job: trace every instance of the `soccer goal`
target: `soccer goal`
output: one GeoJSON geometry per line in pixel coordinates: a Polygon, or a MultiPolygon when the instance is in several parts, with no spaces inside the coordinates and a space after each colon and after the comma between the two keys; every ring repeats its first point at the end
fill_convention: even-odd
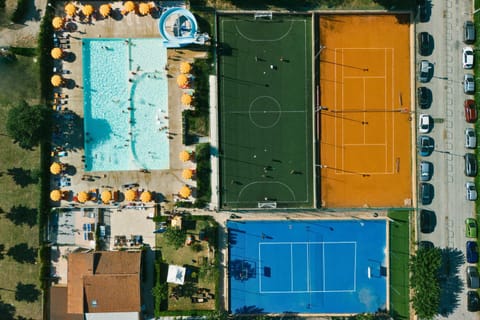
{"type": "Polygon", "coordinates": [[[264,201],[266,202],[258,202],[258,208],[263,209],[276,209],[277,207],[277,203],[275,202],[270,202],[264,201]]]}
{"type": "Polygon", "coordinates": [[[259,19],[263,19],[272,20],[272,12],[270,11],[256,11],[254,14],[254,18],[255,20],[259,19]]]}

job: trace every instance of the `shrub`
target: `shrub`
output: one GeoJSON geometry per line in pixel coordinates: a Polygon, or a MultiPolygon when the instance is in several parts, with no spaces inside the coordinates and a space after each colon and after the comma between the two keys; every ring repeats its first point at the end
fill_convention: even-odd
{"type": "Polygon", "coordinates": [[[29,6],[29,0],[18,0],[17,2],[17,6],[11,17],[11,20],[15,23],[21,23],[24,18],[28,12],[29,6]]]}

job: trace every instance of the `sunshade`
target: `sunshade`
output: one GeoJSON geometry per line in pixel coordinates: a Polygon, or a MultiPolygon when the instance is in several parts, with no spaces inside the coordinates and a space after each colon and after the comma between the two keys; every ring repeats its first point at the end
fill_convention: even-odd
{"type": "Polygon", "coordinates": [[[75,14],[77,9],[75,5],[72,3],[67,3],[64,8],[65,12],[68,16],[72,16],[72,18],[75,14]]]}
{"type": "Polygon", "coordinates": [[[53,190],[52,192],[51,190],[50,196],[51,200],[57,202],[55,201],[59,201],[61,199],[62,195],[60,190],[53,190]]]}
{"type": "Polygon", "coordinates": [[[104,4],[100,6],[99,11],[102,16],[105,17],[109,16],[111,11],[111,5],[109,4],[104,4]]]}
{"type": "Polygon", "coordinates": [[[128,201],[132,201],[136,199],[136,191],[132,189],[130,189],[125,192],[125,200],[128,201]]]}
{"type": "Polygon", "coordinates": [[[50,167],[50,171],[52,174],[57,175],[62,171],[62,168],[60,164],[56,162],[54,162],[50,167]]]}
{"type": "Polygon", "coordinates": [[[56,87],[57,87],[61,85],[63,81],[62,77],[59,75],[53,75],[51,79],[51,84],[56,87]]]}
{"type": "Polygon", "coordinates": [[[84,6],[83,5],[82,12],[83,14],[88,17],[89,16],[93,14],[94,10],[93,6],[89,4],[88,4],[84,6]]]}
{"type": "Polygon", "coordinates": [[[183,95],[182,93],[181,99],[181,103],[186,106],[190,106],[192,102],[192,96],[188,94],[184,93],[183,95]]]}
{"type": "Polygon", "coordinates": [[[182,198],[188,198],[191,194],[191,190],[188,186],[184,186],[180,189],[179,193],[182,198]]]}
{"type": "Polygon", "coordinates": [[[135,10],[135,3],[132,1],[126,1],[124,5],[124,9],[122,9],[126,12],[130,12],[135,10]]]}
{"type": "Polygon", "coordinates": [[[54,17],[52,21],[52,26],[56,29],[60,29],[62,28],[64,24],[64,20],[60,17],[54,17]]]}
{"type": "Polygon", "coordinates": [[[188,79],[186,75],[182,74],[180,74],[177,78],[177,84],[180,86],[186,86],[188,83],[188,79]]]}
{"type": "Polygon", "coordinates": [[[152,194],[150,192],[146,191],[142,193],[140,197],[140,200],[145,203],[148,202],[150,202],[152,199],[152,194]]]}
{"type": "Polygon", "coordinates": [[[186,62],[182,62],[180,65],[180,69],[181,73],[186,74],[187,74],[191,71],[191,67],[190,63],[186,62]]]}
{"type": "Polygon", "coordinates": [[[107,203],[112,199],[112,195],[110,191],[109,190],[106,190],[102,191],[101,195],[101,199],[103,203],[107,203]]]}
{"type": "Polygon", "coordinates": [[[82,191],[81,193],[80,191],[77,197],[78,201],[82,203],[86,202],[88,199],[89,198],[87,192],[82,191]]]}
{"type": "Polygon", "coordinates": [[[52,58],[56,59],[60,59],[62,57],[63,53],[62,49],[57,47],[56,47],[51,50],[51,54],[52,58]]]}
{"type": "Polygon", "coordinates": [[[182,172],[182,177],[185,179],[191,179],[193,175],[193,170],[189,169],[184,169],[182,172]]]}
{"type": "Polygon", "coordinates": [[[185,162],[189,160],[190,158],[190,153],[184,150],[182,151],[181,151],[179,155],[179,159],[183,162],[185,162]]]}
{"type": "Polygon", "coordinates": [[[150,13],[150,9],[151,9],[150,5],[146,3],[140,3],[139,6],[139,13],[142,15],[146,15],[150,13]]]}

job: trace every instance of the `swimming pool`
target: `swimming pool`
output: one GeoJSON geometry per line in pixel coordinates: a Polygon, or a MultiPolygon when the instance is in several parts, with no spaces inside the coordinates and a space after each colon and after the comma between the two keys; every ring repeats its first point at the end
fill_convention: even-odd
{"type": "Polygon", "coordinates": [[[160,39],[84,39],[82,48],[83,60],[85,166],[85,171],[112,171],[135,170],[160,170],[169,168],[168,112],[168,83],[165,68],[167,61],[167,52],[160,39]]]}

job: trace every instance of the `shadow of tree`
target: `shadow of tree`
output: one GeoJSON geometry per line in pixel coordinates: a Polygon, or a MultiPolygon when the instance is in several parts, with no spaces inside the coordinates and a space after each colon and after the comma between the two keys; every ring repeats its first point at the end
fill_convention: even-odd
{"type": "Polygon", "coordinates": [[[24,284],[18,281],[15,294],[15,300],[20,301],[33,302],[37,301],[41,293],[41,291],[35,287],[37,286],[33,284],[24,284]]]}
{"type": "Polygon", "coordinates": [[[5,256],[5,246],[4,244],[0,244],[0,260],[3,260],[5,256]]]}
{"type": "Polygon", "coordinates": [[[12,247],[7,251],[7,255],[12,258],[16,261],[20,263],[31,263],[31,264],[35,263],[37,254],[37,249],[32,247],[27,247],[29,246],[25,243],[21,243],[16,245],[12,247]]]}
{"type": "Polygon", "coordinates": [[[440,300],[439,309],[438,311],[442,316],[447,317],[459,306],[459,296],[463,290],[464,286],[463,282],[459,276],[459,267],[465,263],[465,257],[462,251],[455,248],[445,248],[441,250],[442,256],[442,264],[439,270],[440,300]]]}
{"type": "Polygon", "coordinates": [[[244,306],[235,310],[235,313],[246,314],[257,314],[264,313],[264,312],[263,308],[260,308],[256,306],[244,306]]]}
{"type": "Polygon", "coordinates": [[[14,316],[16,312],[16,307],[11,304],[5,303],[5,302],[0,300],[0,314],[2,319],[7,320],[14,320],[14,316]]]}
{"type": "Polygon", "coordinates": [[[30,184],[34,184],[38,183],[39,179],[39,172],[35,170],[33,171],[29,169],[17,168],[10,168],[12,169],[7,169],[7,174],[11,176],[15,183],[23,188],[29,185],[30,184]]]}
{"type": "Polygon", "coordinates": [[[37,222],[37,209],[31,208],[21,205],[17,206],[13,206],[10,210],[6,215],[7,218],[12,221],[15,225],[19,225],[26,224],[31,227],[33,227],[37,222]]]}
{"type": "Polygon", "coordinates": [[[404,10],[414,8],[416,3],[416,0],[374,0],[374,2],[382,6],[386,9],[390,9],[391,10],[395,9],[397,10],[401,9],[404,10]]]}

